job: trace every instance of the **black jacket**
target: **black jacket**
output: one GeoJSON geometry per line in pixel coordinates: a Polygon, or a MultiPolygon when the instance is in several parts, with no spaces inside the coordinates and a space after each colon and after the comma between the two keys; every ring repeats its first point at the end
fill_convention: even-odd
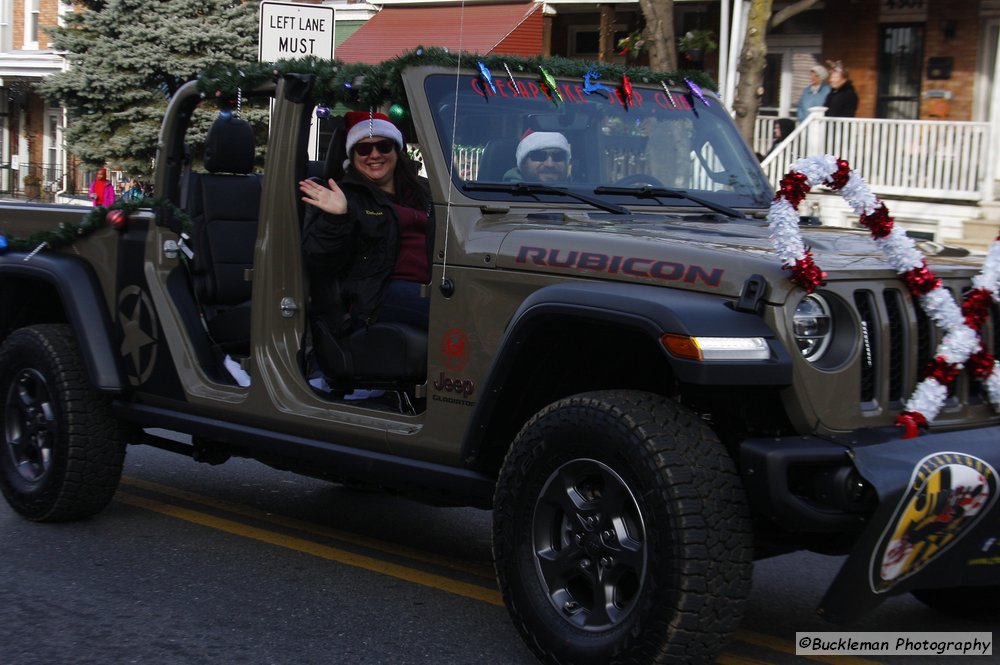
{"type": "Polygon", "coordinates": [[[387,283],[395,265],[399,241],[398,219],[388,195],[354,172],[349,172],[338,184],[347,198],[347,212],[342,215],[332,215],[312,206],[307,207],[303,228],[302,243],[306,270],[310,282],[311,314],[324,319],[340,334],[373,322],[384,297],[387,283]]]}
{"type": "Polygon", "coordinates": [[[859,101],[857,94],[850,80],[847,80],[840,88],[832,89],[826,99],[825,105],[827,108],[826,117],[854,117],[856,113],[859,101]]]}

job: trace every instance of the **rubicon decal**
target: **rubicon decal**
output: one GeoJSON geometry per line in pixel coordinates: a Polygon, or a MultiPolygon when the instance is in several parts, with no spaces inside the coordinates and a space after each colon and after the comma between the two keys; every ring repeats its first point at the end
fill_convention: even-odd
{"type": "Polygon", "coordinates": [[[648,258],[611,255],[596,252],[525,246],[521,246],[515,263],[609,274],[619,274],[666,281],[677,281],[693,284],[699,282],[708,286],[717,287],[721,284],[725,269],[713,267],[708,268],[701,266],[648,258]]]}
{"type": "Polygon", "coordinates": [[[957,542],[997,501],[997,472],[989,463],[971,455],[945,452],[927,456],[916,465],[908,490],[904,494],[872,557],[870,570],[872,589],[877,593],[886,592],[901,581],[915,574],[957,542]]]}

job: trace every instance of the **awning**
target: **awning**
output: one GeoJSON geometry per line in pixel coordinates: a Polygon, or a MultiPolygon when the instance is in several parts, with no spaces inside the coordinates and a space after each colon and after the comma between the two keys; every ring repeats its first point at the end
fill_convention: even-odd
{"type": "Polygon", "coordinates": [[[348,63],[378,63],[419,47],[445,47],[454,52],[461,51],[480,54],[499,53],[526,56],[539,55],[542,50],[542,4],[526,3],[479,5],[417,6],[386,6],[335,49],[335,59],[348,63]]]}

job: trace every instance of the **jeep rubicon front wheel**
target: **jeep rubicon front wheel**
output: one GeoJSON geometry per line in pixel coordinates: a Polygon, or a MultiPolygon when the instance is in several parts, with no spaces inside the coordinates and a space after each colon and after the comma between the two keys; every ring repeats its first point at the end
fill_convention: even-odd
{"type": "Polygon", "coordinates": [[[493,547],[499,584],[512,619],[529,647],[546,663],[704,663],[713,661],[740,623],[751,581],[752,539],[746,496],[731,459],[719,440],[697,415],[660,396],[632,391],[607,391],[582,394],[558,401],[539,412],[524,426],[505,458],[495,493],[493,547]]]}
{"type": "Polygon", "coordinates": [[[122,471],[126,446],[125,429],[109,413],[109,400],[92,389],[88,382],[79,350],[69,325],[47,324],[22,328],[12,333],[0,348],[0,396],[3,400],[2,430],[4,438],[0,452],[0,488],[9,504],[21,515],[34,521],[56,521],[80,518],[97,513],[107,505],[116,490],[122,471]]]}

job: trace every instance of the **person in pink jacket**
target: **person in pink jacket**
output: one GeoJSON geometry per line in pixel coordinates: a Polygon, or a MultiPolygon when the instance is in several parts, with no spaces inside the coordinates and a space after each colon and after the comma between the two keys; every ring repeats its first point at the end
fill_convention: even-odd
{"type": "Polygon", "coordinates": [[[98,169],[95,179],[89,189],[89,194],[94,206],[110,207],[114,202],[116,197],[114,187],[107,179],[107,171],[104,167],[98,169]]]}

